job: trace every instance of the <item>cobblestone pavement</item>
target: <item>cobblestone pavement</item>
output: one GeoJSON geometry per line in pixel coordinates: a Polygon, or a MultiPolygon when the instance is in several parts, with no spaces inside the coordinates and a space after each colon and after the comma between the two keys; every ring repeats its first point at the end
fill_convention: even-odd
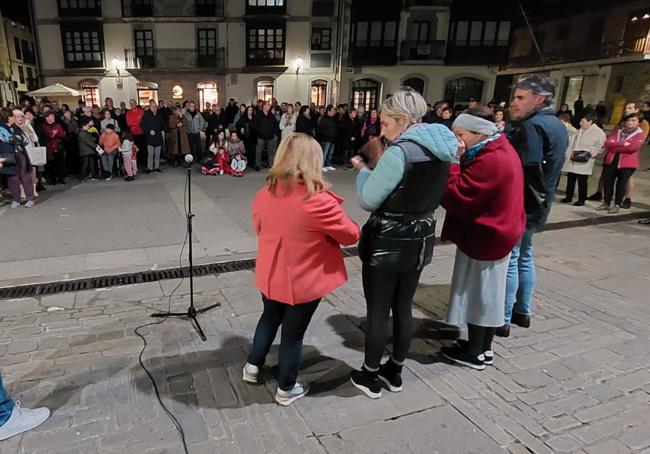
{"type": "MultiPolygon", "coordinates": [[[[446,245],[436,250],[434,263],[425,270],[415,299],[416,337],[404,374],[404,392],[373,401],[361,395],[348,383],[347,373],[362,362],[364,304],[358,259],[347,259],[350,283],[324,299],[305,338],[303,375],[312,382],[312,394],[286,409],[273,404],[275,385],[272,368],[263,370],[264,385],[248,386],[241,382],[241,369],[261,307],[250,271],[196,279],[199,307],[216,300],[223,306],[200,318],[210,339],[202,343],[187,322],[174,319],[149,329],[146,362],[159,382],[163,398],[182,422],[192,454],[213,453],[483,453],[650,453],[650,273],[650,229],[631,223],[548,232],[536,237],[539,270],[535,317],[531,329],[515,329],[511,339],[497,339],[495,366],[480,372],[449,365],[438,356],[440,346],[459,334],[438,321],[444,316],[455,248],[446,245]]],[[[27,406],[48,405],[54,413],[40,428],[0,444],[2,454],[182,453],[181,443],[171,422],[163,412],[136,358],[142,343],[134,334],[134,326],[150,321],[150,312],[165,309],[175,281],[48,296],[37,299],[0,301],[0,362],[10,392],[27,406]]],[[[171,299],[174,308],[182,310],[187,302],[186,282],[171,299]]],[[[275,365],[275,348],[269,362],[275,365]]]]}

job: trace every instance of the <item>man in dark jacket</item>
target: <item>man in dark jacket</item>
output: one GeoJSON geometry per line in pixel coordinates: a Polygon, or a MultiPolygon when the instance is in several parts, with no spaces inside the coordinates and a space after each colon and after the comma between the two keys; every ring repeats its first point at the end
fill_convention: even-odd
{"type": "Polygon", "coordinates": [[[234,123],[234,119],[237,114],[239,110],[239,108],[234,98],[230,98],[229,102],[225,109],[225,116],[226,126],[229,126],[234,123]]]}
{"type": "Polygon", "coordinates": [[[253,120],[253,130],[257,138],[256,154],[255,161],[255,170],[259,172],[262,161],[262,153],[266,147],[268,155],[268,160],[267,167],[272,167],[277,146],[277,135],[279,130],[279,126],[274,114],[270,112],[271,106],[269,102],[265,102],[262,107],[261,111],[256,113],[253,120]]]}
{"type": "Polygon", "coordinates": [[[510,111],[515,120],[509,138],[520,157],[524,171],[524,200],[527,219],[526,229],[521,240],[511,253],[506,290],[505,313],[505,325],[497,330],[497,335],[508,338],[511,322],[525,328],[530,327],[530,317],[532,310],[532,298],[535,282],[535,267],[533,259],[532,238],[535,231],[545,223],[555,196],[555,191],[568,145],[568,137],[567,130],[555,115],[551,107],[555,93],[555,85],[549,77],[531,76],[514,85],[510,111]]]}
{"type": "Polygon", "coordinates": [[[159,168],[161,151],[163,140],[163,134],[165,127],[163,118],[161,114],[158,110],[157,104],[155,100],[150,100],[149,109],[145,112],[140,123],[142,129],[146,138],[147,152],[147,167],[144,173],[151,173],[152,171],[160,173],[161,169],[159,168]]]}
{"type": "Polygon", "coordinates": [[[226,116],[222,110],[221,106],[216,104],[212,104],[211,108],[212,110],[210,114],[207,119],[207,128],[205,132],[206,137],[205,150],[209,150],[211,143],[217,136],[220,131],[224,131],[229,124],[226,119],[226,116]]]}
{"type": "Polygon", "coordinates": [[[332,105],[328,105],[325,114],[318,123],[317,130],[317,134],[323,150],[323,170],[326,172],[330,170],[336,170],[332,165],[331,160],[337,135],[337,121],[335,117],[336,111],[332,105]]]}

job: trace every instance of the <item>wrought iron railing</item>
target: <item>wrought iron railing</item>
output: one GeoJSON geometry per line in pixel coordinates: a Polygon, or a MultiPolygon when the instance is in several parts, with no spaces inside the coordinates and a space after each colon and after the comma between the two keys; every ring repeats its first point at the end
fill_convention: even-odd
{"type": "Polygon", "coordinates": [[[211,16],[224,17],[224,0],[153,0],[149,2],[132,0],[122,0],[123,17],[182,17],[205,16],[211,16]]]}
{"type": "Polygon", "coordinates": [[[437,40],[426,42],[407,40],[401,41],[400,54],[400,60],[443,60],[445,55],[446,41],[442,40],[437,40]]]}
{"type": "Polygon", "coordinates": [[[215,49],[171,49],[155,49],[152,55],[149,55],[145,52],[139,52],[135,49],[125,49],[125,65],[127,69],[189,69],[202,67],[224,69],[225,67],[225,48],[219,48],[215,49]]]}

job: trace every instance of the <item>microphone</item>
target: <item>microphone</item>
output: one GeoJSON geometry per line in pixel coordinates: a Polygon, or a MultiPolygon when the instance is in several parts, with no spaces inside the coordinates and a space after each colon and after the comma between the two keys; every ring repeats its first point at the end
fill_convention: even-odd
{"type": "Polygon", "coordinates": [[[192,154],[187,154],[184,159],[186,163],[190,164],[191,163],[192,163],[194,159],[192,154]]]}

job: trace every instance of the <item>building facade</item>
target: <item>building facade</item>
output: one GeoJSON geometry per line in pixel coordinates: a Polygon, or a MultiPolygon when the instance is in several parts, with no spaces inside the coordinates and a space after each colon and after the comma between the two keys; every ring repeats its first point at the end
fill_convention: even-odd
{"type": "MultiPolygon", "coordinates": [[[[104,97],[111,97],[116,101],[159,99],[170,101],[197,100],[202,106],[207,102],[225,105],[230,97],[248,105],[257,99],[310,102],[320,105],[347,101],[355,106],[374,107],[403,84],[413,86],[431,102],[447,97],[455,102],[465,102],[471,97],[487,102],[493,93],[498,61],[470,65],[459,57],[463,52],[447,55],[454,7],[449,0],[367,1],[363,0],[32,0],[45,85],[58,82],[83,91],[86,102],[102,105],[104,97]]],[[[495,27],[486,24],[484,51],[502,46],[503,36],[509,35],[509,24],[495,27]]],[[[454,50],[462,47],[454,29],[454,50]]]]}
{"type": "Polygon", "coordinates": [[[572,110],[575,102],[581,98],[585,106],[604,101],[613,123],[619,120],[624,101],[639,101],[650,99],[650,6],[647,1],[623,0],[616,2],[592,0],[567,3],[555,1],[557,9],[545,2],[540,9],[533,7],[525,10],[530,27],[522,20],[514,27],[510,52],[507,63],[499,70],[497,92],[507,92],[510,84],[527,73],[543,74],[555,79],[558,87],[557,104],[567,103],[572,110]],[[557,11],[563,12],[558,18],[557,11]]]}
{"type": "Polygon", "coordinates": [[[29,27],[5,17],[0,16],[0,102],[3,107],[9,102],[18,103],[21,96],[32,90],[39,88],[38,77],[39,77],[36,56],[36,49],[33,35],[29,27]]]}

